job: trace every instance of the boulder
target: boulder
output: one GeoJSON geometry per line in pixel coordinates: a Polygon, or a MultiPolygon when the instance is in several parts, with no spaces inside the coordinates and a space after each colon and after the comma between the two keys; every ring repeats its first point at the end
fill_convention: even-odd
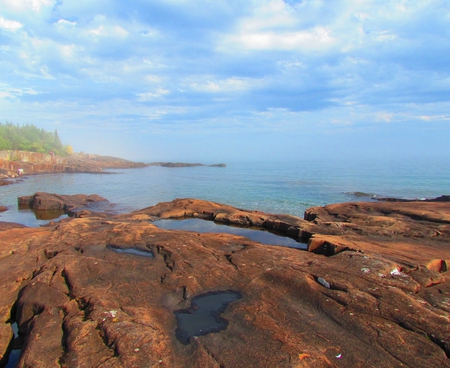
{"type": "Polygon", "coordinates": [[[80,211],[84,208],[99,202],[108,202],[108,200],[97,195],[86,195],[82,194],[72,195],[65,195],[51,194],[43,192],[38,192],[31,196],[22,196],[18,198],[18,202],[19,208],[29,208],[35,211],[60,211],[71,216],[75,215],[76,211],[80,211]]]}

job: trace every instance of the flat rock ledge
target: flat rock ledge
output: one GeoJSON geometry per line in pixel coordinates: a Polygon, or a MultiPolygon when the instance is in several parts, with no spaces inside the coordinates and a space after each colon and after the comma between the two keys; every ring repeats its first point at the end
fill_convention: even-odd
{"type": "Polygon", "coordinates": [[[1,231],[0,262],[1,289],[0,310],[0,359],[14,346],[23,346],[18,367],[376,367],[450,367],[450,284],[448,276],[450,257],[450,202],[364,202],[339,204],[308,209],[304,218],[245,210],[197,199],[179,199],[123,215],[86,213],[38,228],[7,228],[1,231]],[[177,319],[173,312],[188,309],[194,296],[221,291],[239,293],[240,299],[232,301],[221,315],[228,323],[226,329],[215,333],[190,337],[186,345],[176,339],[177,319]],[[308,243],[308,251],[260,244],[244,237],[227,234],[161,229],[152,224],[155,219],[194,217],[226,224],[279,230],[308,243]],[[18,323],[21,338],[13,339],[11,322],[18,323]],[[131,249],[154,255],[150,258],[124,252],[131,249]]]}

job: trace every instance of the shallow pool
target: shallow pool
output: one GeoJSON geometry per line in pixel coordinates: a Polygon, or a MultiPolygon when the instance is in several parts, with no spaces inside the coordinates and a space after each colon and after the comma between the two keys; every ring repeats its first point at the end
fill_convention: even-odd
{"type": "Polygon", "coordinates": [[[193,336],[199,336],[221,331],[226,329],[228,325],[228,321],[220,316],[226,309],[229,303],[242,298],[241,293],[234,291],[224,291],[222,292],[213,292],[197,296],[192,299],[191,308],[175,311],[174,312],[177,319],[178,325],[176,332],[176,336],[179,341],[186,345],[189,343],[189,338],[193,336]]]}
{"type": "Polygon", "coordinates": [[[167,219],[154,221],[153,224],[163,229],[176,230],[184,230],[202,233],[225,233],[244,236],[254,241],[264,244],[282,246],[305,250],[307,249],[307,244],[299,242],[292,238],[273,233],[263,229],[257,229],[238,227],[215,223],[216,222],[200,219],[191,218],[182,220],[172,219],[167,219]]]}

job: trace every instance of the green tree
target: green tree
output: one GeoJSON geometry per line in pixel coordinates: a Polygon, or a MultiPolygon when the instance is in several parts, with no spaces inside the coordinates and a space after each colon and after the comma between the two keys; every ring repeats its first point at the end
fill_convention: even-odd
{"type": "Polygon", "coordinates": [[[52,151],[56,154],[64,156],[68,154],[67,147],[63,146],[57,131],[56,129],[54,133],[45,131],[44,129],[40,129],[31,124],[21,126],[6,122],[5,124],[0,123],[0,150],[23,150],[42,153],[48,153],[52,151]]]}
{"type": "Polygon", "coordinates": [[[0,150],[10,150],[12,146],[10,142],[6,139],[4,137],[2,134],[1,130],[0,133],[0,150]]]}

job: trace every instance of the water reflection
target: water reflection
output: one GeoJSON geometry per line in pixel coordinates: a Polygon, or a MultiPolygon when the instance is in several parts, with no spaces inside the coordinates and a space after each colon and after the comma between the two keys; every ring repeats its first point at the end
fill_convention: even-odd
{"type": "Polygon", "coordinates": [[[223,292],[216,292],[200,295],[193,298],[191,304],[191,308],[175,311],[174,313],[177,319],[178,325],[176,332],[176,337],[182,344],[187,345],[190,337],[203,335],[227,329],[228,321],[220,316],[226,309],[229,303],[242,298],[240,293],[233,291],[225,291],[223,292]]]}
{"type": "Polygon", "coordinates": [[[22,341],[19,335],[18,324],[15,322],[11,324],[11,327],[13,331],[13,335],[14,339],[12,343],[12,348],[9,353],[8,358],[7,364],[3,367],[8,368],[12,368],[16,367],[20,356],[21,352],[22,341]]]}
{"type": "Polygon", "coordinates": [[[152,251],[147,251],[136,248],[121,248],[108,245],[107,248],[117,253],[131,254],[132,255],[145,257],[154,258],[154,255],[152,251]]]}
{"type": "Polygon", "coordinates": [[[282,236],[265,230],[237,227],[219,224],[214,222],[200,219],[191,218],[182,220],[170,219],[158,220],[153,222],[153,224],[163,229],[176,230],[184,230],[202,233],[225,233],[244,236],[252,240],[263,244],[283,246],[288,247],[305,250],[307,249],[307,245],[303,243],[299,243],[294,239],[286,236],[282,236]]]}

